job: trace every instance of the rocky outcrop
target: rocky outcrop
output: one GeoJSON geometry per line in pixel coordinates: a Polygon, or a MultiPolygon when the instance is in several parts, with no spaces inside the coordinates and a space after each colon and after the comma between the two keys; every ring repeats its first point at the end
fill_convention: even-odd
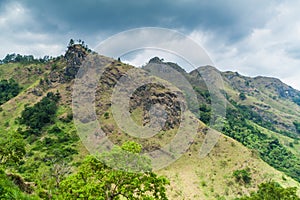
{"type": "Polygon", "coordinates": [[[65,58],[67,62],[67,66],[65,69],[64,75],[68,78],[66,79],[74,79],[83,61],[88,54],[89,53],[89,49],[80,44],[76,44],[68,46],[68,49],[64,57],[65,58]]]}
{"type": "MultiPolygon", "coordinates": [[[[129,103],[129,112],[133,112],[136,108],[142,108],[143,112],[143,126],[149,125],[150,121],[153,120],[153,113],[156,117],[155,122],[160,124],[163,130],[167,130],[172,129],[176,127],[180,124],[181,118],[181,112],[186,109],[184,101],[183,94],[177,90],[174,91],[165,87],[165,86],[155,83],[148,83],[136,88],[131,97],[129,103]]],[[[96,92],[96,105],[103,111],[97,114],[103,114],[111,105],[111,101],[103,102],[106,100],[100,99],[102,95],[107,96],[107,92],[111,94],[121,77],[127,76],[127,71],[134,68],[132,66],[126,65],[119,62],[113,62],[111,66],[107,67],[100,80],[99,86],[96,92]]],[[[140,70],[140,73],[147,76],[147,72],[143,70],[140,70]]]]}
{"type": "Polygon", "coordinates": [[[154,113],[157,117],[158,122],[156,123],[161,123],[163,130],[167,130],[172,129],[180,125],[181,117],[181,113],[185,108],[181,106],[185,105],[182,99],[182,94],[178,92],[170,91],[162,86],[157,84],[152,83],[150,84],[144,85],[136,90],[132,96],[130,102],[130,107],[131,111],[141,106],[144,112],[143,119],[143,125],[150,123],[151,115],[150,110],[156,107],[158,108],[154,113]]]}

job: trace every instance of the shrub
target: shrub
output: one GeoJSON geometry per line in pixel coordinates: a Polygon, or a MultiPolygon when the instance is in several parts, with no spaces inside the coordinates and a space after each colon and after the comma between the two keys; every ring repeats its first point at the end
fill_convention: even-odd
{"type": "Polygon", "coordinates": [[[237,182],[241,183],[248,184],[251,182],[251,176],[250,169],[248,168],[240,170],[236,170],[233,172],[233,176],[237,182]]]}

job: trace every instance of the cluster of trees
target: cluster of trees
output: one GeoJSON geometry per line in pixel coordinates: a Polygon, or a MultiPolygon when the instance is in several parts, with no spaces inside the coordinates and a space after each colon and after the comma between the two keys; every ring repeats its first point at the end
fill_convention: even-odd
{"type": "Polygon", "coordinates": [[[90,52],[92,51],[88,46],[83,40],[79,39],[75,41],[74,39],[70,39],[68,46],[68,48],[73,46],[77,44],[79,45],[87,51],[90,52]]]}
{"type": "Polygon", "coordinates": [[[242,91],[239,95],[240,100],[241,100],[243,101],[247,99],[246,94],[243,92],[242,91]]]}
{"type": "Polygon", "coordinates": [[[34,56],[32,55],[22,55],[13,53],[11,54],[7,54],[5,58],[2,60],[0,60],[0,64],[13,63],[31,64],[34,63],[45,63],[49,61],[53,57],[45,56],[42,58],[34,58],[34,56]]]}
{"type": "Polygon", "coordinates": [[[257,192],[253,192],[250,196],[246,196],[238,199],[236,200],[300,200],[300,199],[297,195],[297,188],[293,187],[284,188],[277,183],[273,181],[269,182],[268,182],[260,184],[257,192]]]}
{"type": "Polygon", "coordinates": [[[141,146],[133,142],[126,142],[120,147],[116,147],[110,152],[102,154],[97,158],[94,156],[88,156],[81,165],[76,173],[73,174],[64,180],[60,185],[60,194],[65,200],[72,199],[111,199],[109,200],[118,199],[167,199],[165,186],[169,183],[165,177],[159,176],[152,172],[147,159],[139,154],[141,151],[141,146]],[[128,170],[129,163],[135,163],[134,169],[142,169],[139,171],[134,171],[128,170]],[[112,168],[111,165],[113,161],[117,168],[112,168]],[[136,162],[137,160],[141,161],[142,160],[146,162],[136,162]],[[124,156],[124,152],[128,155],[129,156],[124,156]]]}
{"type": "MultiPolygon", "coordinates": [[[[288,175],[292,177],[300,183],[300,159],[298,158],[284,146],[279,142],[277,138],[270,137],[263,133],[250,122],[252,121],[256,123],[261,126],[274,131],[277,131],[273,126],[271,122],[265,121],[259,114],[255,112],[250,108],[244,105],[237,104],[234,100],[228,99],[235,108],[229,107],[227,109],[226,116],[226,120],[222,129],[223,133],[235,139],[240,142],[247,147],[256,151],[257,151],[261,158],[266,162],[275,168],[286,173],[288,175]]],[[[209,104],[201,104],[197,112],[200,113],[199,119],[203,121],[204,123],[209,124],[210,119],[211,109],[209,104]]],[[[296,121],[294,124],[297,129],[298,123],[296,121]]],[[[211,98],[206,97],[208,103],[211,98]]],[[[284,133],[287,134],[292,135],[288,133],[284,133]]]]}
{"type": "Polygon", "coordinates": [[[1,80],[0,83],[0,105],[6,102],[12,98],[18,95],[22,88],[19,85],[14,79],[11,79],[7,80],[1,80]]]}
{"type": "Polygon", "coordinates": [[[211,116],[211,107],[206,104],[201,104],[199,108],[199,119],[206,124],[209,124],[211,116]]]}
{"type": "Polygon", "coordinates": [[[250,123],[247,119],[248,113],[244,113],[242,109],[236,109],[228,108],[226,116],[227,120],[223,128],[223,132],[227,135],[235,139],[243,144],[249,148],[256,150],[259,154],[262,159],[269,164],[275,168],[286,173],[288,175],[292,177],[296,180],[300,182],[300,160],[278,141],[278,139],[270,137],[260,131],[250,123]]]}
{"type": "MultiPolygon", "coordinates": [[[[151,169],[149,159],[141,155],[141,146],[134,142],[128,142],[124,143],[121,147],[116,147],[109,151],[97,156],[88,155],[81,164],[80,163],[76,171],[71,173],[71,168],[64,164],[60,163],[53,165],[50,173],[43,171],[43,181],[49,189],[38,192],[39,197],[43,199],[62,199],[66,200],[70,199],[112,199],[110,200],[119,199],[159,199],[166,200],[166,186],[170,183],[167,179],[154,173],[151,169]],[[54,181],[48,181],[52,176],[54,181]],[[110,166],[115,164],[115,167],[110,166]]],[[[5,199],[34,199],[37,197],[26,195],[15,185],[7,179],[6,175],[0,169],[0,197],[8,197],[5,199]],[[5,178],[5,186],[2,185],[5,178]],[[10,193],[13,190],[15,194],[10,193]]]]}
{"type": "Polygon", "coordinates": [[[57,104],[60,98],[60,94],[58,92],[55,94],[51,92],[49,92],[41,101],[32,106],[26,106],[24,110],[22,111],[21,116],[19,119],[20,124],[23,124],[27,126],[30,130],[32,132],[38,133],[45,125],[53,122],[58,107],[57,104]]]}

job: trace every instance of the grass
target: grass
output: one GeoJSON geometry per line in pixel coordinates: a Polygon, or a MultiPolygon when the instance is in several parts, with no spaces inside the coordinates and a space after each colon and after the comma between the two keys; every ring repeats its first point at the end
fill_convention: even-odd
{"type": "Polygon", "coordinates": [[[253,155],[252,152],[241,144],[225,136],[221,136],[218,144],[207,157],[200,159],[198,156],[200,147],[203,140],[203,136],[200,132],[196,141],[191,147],[191,152],[188,152],[171,165],[166,168],[159,171],[159,174],[165,175],[172,181],[168,191],[170,199],[182,199],[176,195],[176,191],[181,191],[185,199],[194,199],[194,195],[198,195],[200,199],[216,199],[216,193],[227,198],[225,199],[232,199],[242,194],[246,194],[257,189],[258,184],[269,179],[275,180],[284,186],[295,186],[299,188],[298,192],[300,192],[300,184],[292,179],[285,176],[286,178],[282,180],[283,173],[279,172],[265,163],[259,158],[253,155]],[[232,174],[234,170],[242,169],[246,167],[250,167],[252,180],[250,185],[243,185],[236,183],[232,174]],[[226,161],[227,165],[226,167],[220,164],[221,161],[226,161]],[[231,145],[232,141],[235,145],[231,145]]]}

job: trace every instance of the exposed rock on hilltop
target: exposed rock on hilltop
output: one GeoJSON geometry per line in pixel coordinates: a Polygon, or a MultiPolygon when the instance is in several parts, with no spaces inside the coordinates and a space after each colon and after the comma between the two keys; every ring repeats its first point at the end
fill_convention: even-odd
{"type": "Polygon", "coordinates": [[[80,44],[72,44],[74,45],[69,45],[66,53],[64,57],[65,58],[67,62],[67,66],[65,70],[65,76],[66,76],[72,79],[73,77],[74,79],[83,61],[90,51],[88,48],[80,44]]]}
{"type": "Polygon", "coordinates": [[[155,57],[151,59],[150,59],[148,63],[149,64],[154,63],[159,64],[163,64],[167,65],[172,68],[181,73],[186,73],[186,71],[177,64],[176,63],[168,62],[164,62],[164,60],[159,58],[160,57],[155,57]]]}

